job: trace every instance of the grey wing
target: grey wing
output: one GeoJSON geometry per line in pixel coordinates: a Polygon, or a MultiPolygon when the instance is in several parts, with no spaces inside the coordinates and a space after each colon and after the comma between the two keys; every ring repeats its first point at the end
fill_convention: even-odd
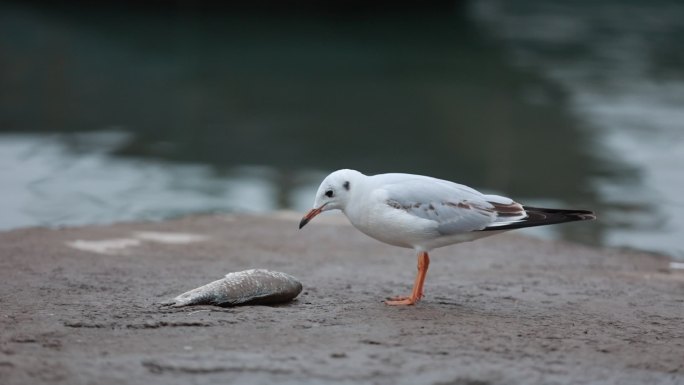
{"type": "Polygon", "coordinates": [[[485,229],[492,226],[502,225],[525,218],[526,214],[522,206],[508,198],[492,195],[484,195],[468,187],[451,182],[436,179],[428,181],[423,180],[407,181],[383,186],[387,194],[386,204],[393,208],[404,211],[412,216],[433,221],[436,229],[442,235],[451,235],[485,229]]]}

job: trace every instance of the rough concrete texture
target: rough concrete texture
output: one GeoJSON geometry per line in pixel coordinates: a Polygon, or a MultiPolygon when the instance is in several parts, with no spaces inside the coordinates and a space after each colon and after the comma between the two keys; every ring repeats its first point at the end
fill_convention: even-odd
{"type": "Polygon", "coordinates": [[[410,293],[417,263],[412,251],[381,244],[334,217],[319,217],[299,232],[297,215],[266,216],[203,216],[158,223],[142,223],[49,230],[37,228],[0,233],[0,377],[2,384],[173,384],[262,383],[449,384],[684,383],[684,272],[669,269],[666,258],[633,252],[594,249],[567,243],[535,240],[512,234],[435,250],[426,284],[426,297],[418,306],[397,308],[383,305],[384,297],[410,293]],[[296,301],[286,305],[225,308],[206,306],[161,310],[159,302],[233,272],[251,268],[263,268],[290,273],[301,280],[305,289],[296,301]]]}

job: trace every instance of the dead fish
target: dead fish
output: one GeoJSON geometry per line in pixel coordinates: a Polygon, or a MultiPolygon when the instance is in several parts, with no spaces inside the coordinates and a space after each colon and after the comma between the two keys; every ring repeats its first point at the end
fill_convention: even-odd
{"type": "Polygon", "coordinates": [[[181,307],[185,306],[206,304],[222,306],[231,306],[249,304],[274,304],[288,302],[294,299],[302,290],[302,284],[294,277],[285,273],[259,269],[252,269],[228,274],[224,278],[210,283],[182,294],[169,301],[162,303],[163,306],[181,307]]]}

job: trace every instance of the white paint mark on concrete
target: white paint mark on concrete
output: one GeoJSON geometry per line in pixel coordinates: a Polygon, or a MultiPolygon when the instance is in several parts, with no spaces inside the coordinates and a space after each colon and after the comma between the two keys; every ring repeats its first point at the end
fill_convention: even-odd
{"type": "Polygon", "coordinates": [[[184,244],[204,241],[208,239],[208,237],[204,235],[187,233],[156,232],[137,232],[133,234],[136,238],[148,241],[169,244],[184,244]]]}
{"type": "Polygon", "coordinates": [[[80,250],[109,255],[124,254],[128,249],[139,246],[145,241],[177,245],[185,244],[204,241],[210,237],[204,235],[185,233],[155,232],[137,232],[133,234],[133,238],[124,238],[100,240],[78,240],[65,242],[67,246],[80,250]]]}
{"type": "Polygon", "coordinates": [[[98,240],[95,241],[81,240],[66,242],[67,245],[73,248],[80,250],[103,254],[119,254],[125,251],[126,249],[140,245],[141,241],[139,239],[125,238],[118,239],[98,240]]]}
{"type": "Polygon", "coordinates": [[[669,264],[670,269],[684,269],[684,263],[680,262],[670,262],[670,266],[669,264]]]}

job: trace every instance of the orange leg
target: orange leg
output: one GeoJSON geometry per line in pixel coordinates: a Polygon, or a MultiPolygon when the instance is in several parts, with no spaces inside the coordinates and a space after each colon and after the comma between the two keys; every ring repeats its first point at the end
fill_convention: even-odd
{"type": "Polygon", "coordinates": [[[423,297],[423,287],[429,265],[429,257],[427,252],[421,252],[418,256],[418,271],[411,296],[407,297],[397,297],[384,302],[388,305],[413,305],[423,297]]]}

